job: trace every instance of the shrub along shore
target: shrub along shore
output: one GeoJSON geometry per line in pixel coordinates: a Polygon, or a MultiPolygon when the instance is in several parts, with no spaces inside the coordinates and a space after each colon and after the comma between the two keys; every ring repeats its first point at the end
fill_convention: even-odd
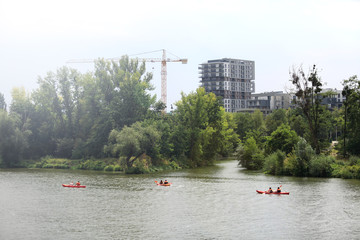
{"type": "Polygon", "coordinates": [[[132,168],[128,169],[123,165],[123,159],[112,158],[96,159],[93,158],[87,159],[74,160],[62,158],[54,158],[50,156],[46,156],[38,160],[25,160],[20,162],[16,167],[25,168],[33,168],[56,169],[61,169],[84,170],[90,170],[112,172],[124,173],[133,174],[133,173],[140,174],[149,173],[168,170],[176,170],[181,168],[177,163],[164,160],[162,163],[156,166],[152,166],[151,161],[149,161],[149,157],[144,157],[136,161],[135,162],[132,168]]]}

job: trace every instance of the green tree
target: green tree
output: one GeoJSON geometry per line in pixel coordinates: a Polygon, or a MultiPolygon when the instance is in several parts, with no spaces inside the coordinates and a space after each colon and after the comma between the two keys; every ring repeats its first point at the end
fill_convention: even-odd
{"type": "Polygon", "coordinates": [[[322,96],[320,93],[322,89],[322,83],[318,75],[316,66],[314,65],[310,72],[309,76],[306,75],[302,68],[297,69],[296,71],[295,68],[291,74],[291,83],[295,86],[296,90],[295,94],[296,98],[295,102],[297,106],[301,108],[306,119],[309,127],[312,145],[315,149],[318,154],[320,153],[320,145],[319,141],[320,127],[319,129],[320,121],[320,115],[322,114],[323,108],[319,105],[321,104],[322,96]]]}
{"type": "Polygon", "coordinates": [[[307,176],[309,173],[309,165],[310,161],[314,156],[315,152],[314,151],[311,147],[306,141],[305,139],[300,139],[295,148],[295,159],[296,161],[292,170],[293,175],[298,176],[307,176]]]}
{"type": "Polygon", "coordinates": [[[344,155],[347,155],[345,151],[347,151],[355,155],[360,155],[360,149],[359,147],[360,143],[360,100],[359,102],[360,96],[360,79],[359,81],[356,75],[346,80],[343,81],[343,86],[344,86],[342,94],[347,98],[344,102],[344,133],[343,137],[344,149],[344,155]]]}
{"type": "Polygon", "coordinates": [[[79,134],[80,117],[81,115],[78,110],[80,98],[80,88],[78,80],[82,75],[75,70],[65,67],[58,69],[56,73],[48,72],[46,76],[38,79],[39,88],[34,91],[32,95],[32,99],[34,104],[34,110],[32,114],[32,118],[33,134],[31,142],[31,149],[34,149],[35,154],[40,153],[47,155],[54,155],[60,157],[71,157],[75,142],[79,134]]]}
{"type": "Polygon", "coordinates": [[[264,114],[258,109],[256,109],[252,115],[252,120],[254,123],[254,129],[257,130],[265,130],[266,126],[265,125],[264,114]]]}
{"type": "Polygon", "coordinates": [[[29,133],[26,131],[22,131],[19,129],[20,121],[18,115],[9,116],[4,110],[0,110],[0,137],[1,135],[0,142],[0,164],[6,167],[11,167],[16,166],[21,159],[24,151],[28,146],[27,138],[29,133]]]}
{"type": "Polygon", "coordinates": [[[267,141],[266,150],[268,154],[275,152],[279,150],[286,153],[287,154],[291,152],[299,140],[299,138],[296,133],[295,131],[290,129],[290,126],[284,124],[280,126],[273,132],[271,134],[267,139],[267,141]]]}
{"type": "Polygon", "coordinates": [[[4,95],[1,93],[0,94],[0,110],[2,110],[6,111],[7,109],[7,105],[6,104],[4,95]]]}
{"type": "Polygon", "coordinates": [[[206,93],[204,88],[198,88],[195,93],[193,93],[186,95],[182,93],[182,97],[180,101],[176,103],[177,108],[174,112],[177,126],[175,132],[179,133],[177,143],[173,145],[176,149],[178,143],[184,154],[189,160],[189,165],[193,167],[208,165],[212,162],[216,154],[220,152],[221,146],[218,144],[222,141],[225,141],[222,131],[225,127],[223,123],[225,111],[220,105],[219,101],[213,93],[206,93]]]}
{"type": "Polygon", "coordinates": [[[267,173],[275,175],[279,175],[283,174],[284,162],[286,158],[286,154],[280,150],[276,150],[278,151],[272,153],[265,158],[264,167],[264,171],[267,173]]]}
{"type": "Polygon", "coordinates": [[[264,115],[261,111],[257,109],[251,115],[251,120],[253,124],[252,128],[248,129],[247,130],[244,139],[247,139],[251,137],[255,139],[256,143],[257,144],[259,148],[264,149],[265,146],[267,133],[264,119],[264,115]]]}
{"type": "Polygon", "coordinates": [[[309,175],[313,177],[331,177],[333,169],[331,166],[335,161],[335,159],[331,156],[318,155],[310,159],[309,166],[309,175]]]}
{"type": "Polygon", "coordinates": [[[264,155],[262,151],[258,146],[256,143],[256,140],[252,137],[251,137],[246,140],[244,144],[239,144],[236,153],[239,163],[239,165],[246,168],[250,170],[257,170],[262,169],[264,161],[264,155]]]}
{"type": "Polygon", "coordinates": [[[249,113],[234,113],[234,118],[236,126],[236,132],[241,140],[244,140],[246,136],[246,132],[250,129],[255,129],[254,122],[252,119],[252,115],[249,113]]]}
{"type": "Polygon", "coordinates": [[[110,132],[113,129],[121,130],[125,125],[129,126],[138,121],[142,121],[148,115],[150,108],[155,102],[156,96],[151,96],[149,93],[153,88],[150,82],[153,76],[149,73],[145,74],[145,63],[140,64],[135,60],[130,60],[127,56],[123,56],[118,62],[111,62],[101,59],[95,62],[95,71],[94,76],[86,76],[84,82],[84,104],[80,107],[84,113],[81,119],[87,127],[81,131],[88,136],[84,138],[84,143],[80,144],[78,148],[83,149],[83,155],[87,155],[101,157],[103,152],[101,150],[106,143],[110,132]]]}
{"type": "Polygon", "coordinates": [[[125,126],[121,131],[116,130],[112,130],[109,136],[109,145],[105,147],[105,151],[111,152],[113,156],[119,155],[126,157],[125,162],[128,169],[132,168],[134,163],[141,155],[145,154],[156,160],[158,157],[159,152],[159,148],[160,134],[154,126],[150,125],[144,125],[144,123],[136,122],[130,127],[125,126]]]}
{"type": "Polygon", "coordinates": [[[296,108],[294,109],[288,110],[287,115],[288,122],[292,130],[294,130],[297,134],[299,136],[304,138],[307,134],[308,135],[309,130],[308,126],[307,121],[304,116],[301,109],[300,108],[296,108]]]}
{"type": "Polygon", "coordinates": [[[283,124],[287,124],[286,110],[284,109],[277,109],[273,111],[273,112],[266,116],[265,121],[266,128],[269,134],[270,134],[276,130],[277,128],[283,124]]]}
{"type": "Polygon", "coordinates": [[[223,139],[223,141],[221,141],[217,144],[220,144],[220,148],[219,152],[222,156],[226,157],[233,153],[236,149],[239,143],[239,137],[237,133],[236,132],[236,125],[233,115],[234,117],[233,113],[225,112],[225,113],[222,118],[222,128],[220,132],[221,136],[223,139]]]}

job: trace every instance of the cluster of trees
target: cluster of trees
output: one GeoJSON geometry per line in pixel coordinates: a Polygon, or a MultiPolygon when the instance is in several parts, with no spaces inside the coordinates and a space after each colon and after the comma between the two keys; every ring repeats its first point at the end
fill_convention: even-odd
{"type": "Polygon", "coordinates": [[[232,116],[226,114],[214,94],[208,94],[201,88],[188,95],[183,94],[181,99],[176,105],[176,110],[170,114],[164,113],[165,105],[149,93],[154,89],[151,83],[152,75],[145,72],[145,64],[124,56],[119,62],[113,62],[98,60],[95,64],[95,69],[93,73],[82,74],[75,70],[65,67],[59,69],[55,72],[50,72],[44,77],[38,78],[38,88],[29,95],[23,88],[14,88],[12,92],[12,100],[8,112],[2,93],[0,97],[0,163],[6,167],[17,166],[22,159],[39,159],[45,156],[51,156],[55,158],[80,159],[116,157],[122,159],[126,170],[142,163],[144,159],[150,159],[147,164],[158,165],[164,162],[175,162],[184,166],[194,167],[210,164],[217,154],[230,154],[237,145],[237,136],[231,124],[232,116]]]}
{"type": "Polygon", "coordinates": [[[344,89],[343,94],[346,98],[343,108],[337,109],[328,109],[326,105],[321,104],[323,99],[334,94],[333,92],[323,93],[321,80],[318,75],[316,65],[307,74],[300,68],[291,72],[291,80],[295,88],[295,102],[296,108],[285,110],[280,108],[262,119],[262,113],[247,114],[235,113],[235,119],[239,119],[237,129],[241,142],[237,149],[237,153],[240,164],[248,169],[262,169],[271,174],[302,176],[329,177],[329,176],[359,178],[360,172],[352,166],[360,164],[355,156],[359,154],[360,127],[359,123],[360,111],[359,105],[360,93],[360,81],[355,76],[343,81],[344,89]],[[352,161],[336,161],[337,152],[342,154],[345,159],[352,155],[352,161]],[[334,150],[330,145],[335,140],[339,142],[334,150]]]}
{"type": "Polygon", "coordinates": [[[359,101],[360,83],[356,75],[343,82],[346,99],[343,108],[331,111],[321,104],[321,100],[325,95],[321,91],[322,84],[315,66],[307,76],[302,69],[292,72],[291,79],[296,91],[296,109],[279,109],[265,117],[259,110],[252,113],[226,113],[220,103],[220,99],[201,88],[187,95],[183,94],[174,111],[166,114],[164,104],[151,95],[153,88],[151,84],[152,75],[145,70],[145,63],[140,63],[125,56],[118,62],[97,60],[94,72],[82,74],[65,66],[38,79],[38,88],[30,94],[22,88],[14,88],[12,92],[12,101],[8,111],[3,95],[0,96],[0,164],[6,167],[17,166],[22,159],[39,159],[46,156],[69,159],[83,159],[82,165],[90,165],[89,158],[97,159],[96,165],[103,166],[99,159],[113,158],[121,159],[122,168],[129,170],[142,169],[167,163],[176,166],[195,167],[209,165],[219,156],[229,156],[236,152],[241,165],[249,169],[264,169],[270,173],[302,176],[319,175],[327,176],[328,169],[323,169],[324,162],[326,166],[334,163],[334,159],[323,154],[329,147],[331,141],[335,140],[336,136],[342,136],[338,149],[344,156],[359,155],[360,131],[360,108],[359,101]]]}

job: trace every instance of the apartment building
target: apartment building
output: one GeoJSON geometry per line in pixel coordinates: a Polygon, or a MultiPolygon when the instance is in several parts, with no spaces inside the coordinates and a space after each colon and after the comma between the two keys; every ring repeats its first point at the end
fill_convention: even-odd
{"type": "Polygon", "coordinates": [[[339,108],[343,105],[343,103],[346,99],[346,97],[342,95],[342,90],[340,90],[329,88],[325,88],[327,89],[323,89],[321,93],[326,94],[326,97],[323,98],[321,103],[322,105],[326,105],[328,109],[332,109],[339,108]]]}
{"type": "Polygon", "coordinates": [[[221,97],[226,112],[236,112],[247,107],[248,102],[251,98],[251,93],[255,92],[255,63],[254,61],[226,58],[221,58],[223,59],[210,60],[205,63],[199,65],[201,86],[204,87],[207,92],[212,92],[216,95],[221,97]]]}
{"type": "Polygon", "coordinates": [[[258,109],[266,114],[270,113],[274,110],[282,108],[283,109],[287,109],[291,107],[292,107],[292,101],[293,97],[292,94],[281,92],[283,91],[271,91],[273,92],[268,92],[252,94],[251,98],[248,102],[248,111],[258,109]]]}

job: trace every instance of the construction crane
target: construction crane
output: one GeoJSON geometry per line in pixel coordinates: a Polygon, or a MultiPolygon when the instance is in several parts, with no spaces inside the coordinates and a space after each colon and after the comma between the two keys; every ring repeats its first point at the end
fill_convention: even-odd
{"type": "MultiPolygon", "coordinates": [[[[161,100],[167,107],[167,62],[180,62],[183,64],[187,64],[188,59],[182,58],[177,57],[177,59],[171,59],[166,57],[166,51],[165,49],[161,49],[156,51],[141,53],[140,54],[130,55],[130,57],[133,56],[145,54],[162,51],[162,58],[135,58],[140,62],[161,62],[161,100]]],[[[94,59],[82,59],[80,60],[71,60],[66,63],[91,63],[95,61],[94,59]]],[[[117,61],[121,60],[119,59],[121,58],[108,58],[104,60],[117,61]]]]}

